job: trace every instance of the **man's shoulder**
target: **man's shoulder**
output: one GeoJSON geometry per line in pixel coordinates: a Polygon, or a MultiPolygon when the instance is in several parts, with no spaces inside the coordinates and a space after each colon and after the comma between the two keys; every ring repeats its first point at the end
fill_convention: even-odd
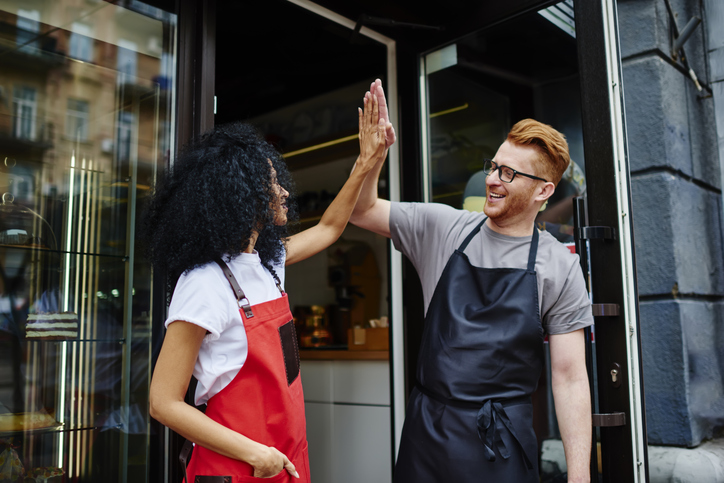
{"type": "Polygon", "coordinates": [[[480,219],[484,216],[482,213],[472,212],[466,210],[458,209],[448,205],[440,203],[410,202],[393,202],[391,205],[391,219],[411,218],[417,221],[426,221],[431,223],[452,225],[457,223],[464,222],[470,219],[480,219]]]}
{"type": "Polygon", "coordinates": [[[541,231],[539,236],[538,259],[546,261],[545,265],[556,272],[566,274],[570,272],[571,268],[579,263],[579,256],[571,252],[569,248],[549,233],[545,231],[541,231]]]}
{"type": "Polygon", "coordinates": [[[474,220],[482,219],[483,214],[459,209],[440,203],[430,203],[398,202],[392,204],[390,211],[390,228],[392,229],[394,224],[398,228],[406,224],[423,225],[425,229],[433,229],[448,230],[457,225],[462,227],[474,220]]]}

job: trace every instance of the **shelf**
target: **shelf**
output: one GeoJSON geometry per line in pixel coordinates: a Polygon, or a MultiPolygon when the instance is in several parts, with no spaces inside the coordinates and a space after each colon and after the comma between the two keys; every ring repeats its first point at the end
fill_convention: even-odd
{"type": "Polygon", "coordinates": [[[124,254],[87,253],[83,252],[59,250],[54,250],[42,247],[34,247],[19,245],[14,245],[0,244],[0,248],[5,249],[10,249],[24,251],[33,251],[47,253],[53,253],[61,255],[75,255],[86,256],[103,257],[116,258],[125,261],[128,257],[124,254]]]}
{"type": "Polygon", "coordinates": [[[389,360],[389,351],[360,351],[338,350],[306,350],[300,349],[300,358],[303,360],[389,360]]]}
{"type": "Polygon", "coordinates": [[[52,434],[87,431],[93,431],[101,428],[98,426],[81,427],[70,428],[61,423],[60,425],[47,428],[38,428],[25,430],[7,431],[0,431],[0,438],[13,437],[23,435],[40,435],[54,433],[52,434]]]}
{"type": "Polygon", "coordinates": [[[24,341],[29,343],[32,342],[52,343],[67,342],[74,342],[107,343],[114,343],[123,344],[126,342],[126,338],[114,339],[29,339],[25,338],[24,341]]]}

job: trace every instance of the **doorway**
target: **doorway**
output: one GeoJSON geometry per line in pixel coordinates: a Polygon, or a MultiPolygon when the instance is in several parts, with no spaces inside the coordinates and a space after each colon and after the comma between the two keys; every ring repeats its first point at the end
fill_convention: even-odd
{"type": "MultiPolygon", "coordinates": [[[[374,78],[381,78],[391,100],[390,78],[394,78],[390,45],[370,38],[368,30],[354,31],[354,25],[314,4],[276,0],[252,3],[218,2],[216,9],[215,125],[239,120],[253,124],[282,154],[293,177],[299,221],[291,232],[301,231],[318,223],[324,211],[345,182],[359,153],[357,108],[374,78]]],[[[393,398],[391,394],[389,323],[391,316],[389,240],[349,225],[339,241],[317,255],[287,268],[284,282],[297,329],[305,397],[311,473],[316,481],[391,481],[393,460],[393,398]],[[366,333],[368,341],[361,347],[350,347],[350,338],[357,330],[366,333]],[[371,343],[373,335],[382,335],[376,345],[371,343]]],[[[382,174],[381,196],[389,197],[392,189],[388,166],[382,174]]]]}

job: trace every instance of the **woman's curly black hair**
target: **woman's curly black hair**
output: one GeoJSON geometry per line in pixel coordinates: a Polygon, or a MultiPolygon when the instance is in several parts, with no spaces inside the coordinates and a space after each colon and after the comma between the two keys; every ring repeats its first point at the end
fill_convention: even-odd
{"type": "Polygon", "coordinates": [[[157,273],[165,274],[169,297],[178,279],[183,273],[226,256],[232,258],[246,249],[254,229],[259,232],[254,248],[259,254],[263,265],[278,279],[272,268],[272,263],[280,263],[285,249],[284,241],[288,235],[287,226],[274,225],[275,214],[273,208],[276,196],[273,190],[270,161],[275,170],[278,183],[289,192],[287,219],[293,222],[296,218],[296,210],[292,199],[293,183],[285,163],[277,151],[263,139],[255,127],[239,122],[215,127],[187,145],[164,176],[158,181],[142,217],[139,236],[147,256],[157,273]]]}

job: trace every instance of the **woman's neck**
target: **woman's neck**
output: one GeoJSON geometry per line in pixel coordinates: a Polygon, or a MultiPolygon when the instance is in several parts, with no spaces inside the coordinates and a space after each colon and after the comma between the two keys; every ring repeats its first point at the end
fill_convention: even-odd
{"type": "Polygon", "coordinates": [[[244,251],[244,253],[252,253],[254,252],[255,244],[257,240],[258,236],[258,232],[253,230],[247,247],[244,251]]]}

